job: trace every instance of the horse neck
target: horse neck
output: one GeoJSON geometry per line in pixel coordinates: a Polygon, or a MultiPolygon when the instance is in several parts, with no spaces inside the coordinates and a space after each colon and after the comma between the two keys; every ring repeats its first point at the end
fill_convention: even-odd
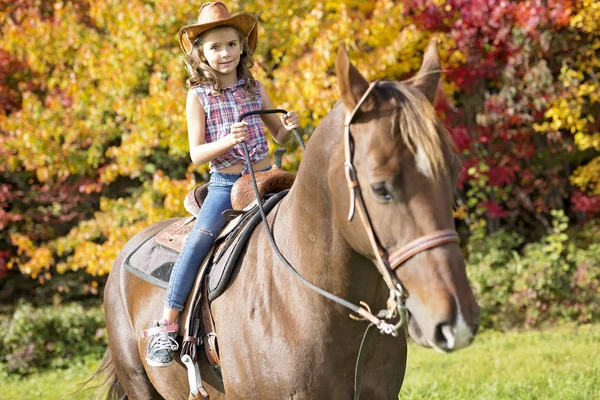
{"type": "MultiPolygon", "coordinates": [[[[335,151],[343,151],[342,144],[343,123],[345,115],[344,108],[338,105],[323,121],[311,137],[311,143],[305,154],[296,180],[286,202],[280,210],[282,222],[277,240],[285,243],[286,254],[292,253],[290,260],[295,260],[292,264],[304,278],[320,287],[352,302],[357,303],[362,300],[373,301],[382,290],[382,279],[372,262],[355,252],[348,244],[338,229],[333,210],[333,196],[348,196],[347,192],[332,194],[328,181],[329,167],[338,168],[343,175],[343,165],[330,165],[335,151]]],[[[336,307],[335,303],[319,295],[320,306],[329,307],[336,307]]],[[[291,282],[292,285],[300,286],[300,282],[291,282]]]]}

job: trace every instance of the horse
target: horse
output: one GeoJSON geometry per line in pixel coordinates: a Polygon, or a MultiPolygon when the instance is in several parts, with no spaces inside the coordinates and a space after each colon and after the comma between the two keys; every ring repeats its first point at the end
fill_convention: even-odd
{"type": "MultiPolygon", "coordinates": [[[[411,81],[382,81],[370,84],[352,63],[345,48],[340,45],[335,67],[341,99],[313,132],[291,190],[268,215],[274,240],[286,259],[304,279],[351,303],[364,301],[375,309],[384,308],[391,290],[385,282],[391,278],[402,292],[408,314],[407,332],[417,344],[447,353],[470,345],[477,331],[479,310],[467,277],[462,252],[455,240],[445,241],[424,248],[420,240],[434,232],[456,232],[452,215],[453,191],[462,165],[450,137],[439,120],[432,105],[441,74],[437,42],[433,41],[425,51],[421,68],[411,81]],[[397,254],[408,245],[418,250],[402,251],[401,264],[385,280],[376,266],[382,255],[397,254]],[[368,217],[366,221],[353,216],[357,192],[368,217]]],[[[214,399],[348,399],[354,396],[355,364],[367,322],[350,319],[346,308],[300,284],[278,259],[262,224],[255,229],[224,293],[210,304],[218,334],[223,383],[215,377],[202,356],[200,368],[208,394],[214,399]]],[[[110,394],[116,398],[143,399],[186,399],[189,392],[186,368],[179,362],[165,368],[148,367],[144,358],[146,342],[138,336],[160,314],[165,291],[125,271],[121,264],[135,245],[155,235],[173,220],[158,222],[138,234],[119,252],[103,292],[109,348],[99,370],[109,373],[110,394]]],[[[404,378],[407,358],[407,336],[401,328],[396,337],[377,333],[364,350],[360,394],[365,399],[397,399],[404,378]]]]}

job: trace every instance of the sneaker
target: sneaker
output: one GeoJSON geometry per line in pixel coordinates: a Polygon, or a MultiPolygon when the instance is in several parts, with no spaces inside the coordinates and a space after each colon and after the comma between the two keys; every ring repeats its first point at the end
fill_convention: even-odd
{"type": "MultiPolygon", "coordinates": [[[[147,346],[146,359],[148,365],[156,367],[163,367],[171,365],[174,360],[174,351],[178,350],[179,346],[177,340],[177,330],[173,331],[174,332],[161,331],[151,336],[147,346]]],[[[152,325],[152,328],[156,328],[165,327],[169,325],[166,320],[159,322],[155,320],[152,325]]]]}

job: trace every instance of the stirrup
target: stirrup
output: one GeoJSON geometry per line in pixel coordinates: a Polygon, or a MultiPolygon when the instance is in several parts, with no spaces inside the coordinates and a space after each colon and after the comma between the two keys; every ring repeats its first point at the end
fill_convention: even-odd
{"type": "Polygon", "coordinates": [[[194,400],[203,398],[206,399],[210,399],[209,395],[203,386],[199,367],[197,362],[192,360],[190,356],[186,354],[181,359],[181,360],[187,368],[189,385],[190,385],[190,394],[189,398],[194,400]]]}

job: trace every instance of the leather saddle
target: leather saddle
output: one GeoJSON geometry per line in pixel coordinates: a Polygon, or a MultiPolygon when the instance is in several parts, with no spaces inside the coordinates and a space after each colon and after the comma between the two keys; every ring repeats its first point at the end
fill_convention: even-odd
{"type": "MultiPolygon", "coordinates": [[[[224,212],[225,219],[229,221],[234,220],[238,215],[245,214],[256,198],[250,175],[245,175],[236,181],[232,189],[231,196],[232,210],[228,210],[224,212]]],[[[296,176],[277,167],[267,171],[255,172],[256,181],[260,196],[263,198],[268,194],[273,194],[291,188],[296,176]]],[[[157,243],[166,248],[173,250],[177,252],[181,252],[186,238],[193,226],[192,222],[195,218],[188,218],[170,225],[158,234],[155,239],[157,243]]],[[[184,207],[193,217],[197,217],[201,207],[208,193],[208,182],[197,187],[187,195],[184,201],[184,207]]]]}

